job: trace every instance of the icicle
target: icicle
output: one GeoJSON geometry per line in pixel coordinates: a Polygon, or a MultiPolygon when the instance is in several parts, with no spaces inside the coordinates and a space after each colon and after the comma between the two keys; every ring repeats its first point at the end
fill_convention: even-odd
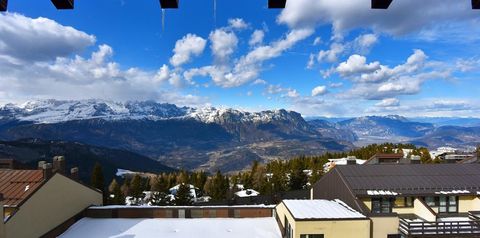
{"type": "Polygon", "coordinates": [[[217,5],[216,4],[216,0],[213,0],[213,2],[214,10],[213,8],[214,14],[214,25],[216,28],[216,11],[217,5]]]}
{"type": "Polygon", "coordinates": [[[164,31],[165,27],[165,9],[162,9],[162,33],[164,31]]]}

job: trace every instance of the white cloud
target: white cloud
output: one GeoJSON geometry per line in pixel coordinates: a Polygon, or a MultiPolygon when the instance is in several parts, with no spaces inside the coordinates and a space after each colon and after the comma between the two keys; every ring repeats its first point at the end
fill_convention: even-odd
{"type": "Polygon", "coordinates": [[[16,14],[5,13],[0,15],[0,27],[1,31],[0,42],[0,101],[20,101],[36,99],[89,99],[94,98],[121,101],[130,100],[153,100],[174,103],[181,105],[204,105],[209,99],[189,94],[184,94],[175,87],[185,83],[181,77],[164,64],[156,70],[146,70],[138,68],[122,68],[120,64],[113,60],[114,50],[110,46],[105,44],[101,45],[87,57],[78,55],[95,42],[95,37],[70,27],[63,26],[50,19],[40,18],[34,19],[16,14]],[[10,46],[3,50],[2,46],[10,46]],[[10,25],[3,25],[7,21],[10,25]],[[13,43],[11,39],[16,39],[13,43]]]}
{"type": "Polygon", "coordinates": [[[176,42],[175,47],[173,50],[174,54],[171,58],[170,62],[173,66],[177,67],[181,65],[190,61],[193,56],[198,56],[202,54],[205,48],[206,44],[206,40],[193,34],[188,34],[176,42]]]}
{"type": "MultiPolygon", "coordinates": [[[[331,24],[336,35],[342,34],[345,31],[358,28],[364,28],[371,29],[377,32],[383,32],[397,36],[428,29],[432,29],[434,25],[449,24],[452,22],[466,22],[472,19],[478,19],[478,14],[474,11],[472,11],[470,2],[466,1],[450,0],[443,0],[440,5],[437,0],[423,0],[422,4],[418,4],[418,0],[410,0],[394,1],[388,10],[374,10],[370,9],[371,3],[369,0],[298,0],[291,1],[278,17],[277,22],[286,24],[292,28],[305,27],[314,27],[320,25],[331,24]]],[[[469,26],[464,26],[466,30],[469,26]]]]}
{"type": "Polygon", "coordinates": [[[0,58],[9,59],[10,63],[22,64],[26,62],[44,61],[55,60],[56,57],[65,57],[73,54],[82,52],[86,48],[94,44],[96,40],[94,36],[67,26],[64,26],[50,19],[40,17],[34,19],[18,14],[7,13],[0,14],[0,58]]]}
{"type": "Polygon", "coordinates": [[[229,58],[234,52],[237,47],[238,42],[238,38],[236,36],[233,32],[228,32],[222,29],[218,29],[212,32],[211,31],[209,38],[212,43],[211,46],[211,50],[214,57],[216,63],[223,64],[228,63],[229,58]]]}
{"type": "Polygon", "coordinates": [[[326,95],[324,94],[328,93],[326,86],[318,86],[316,87],[312,90],[311,95],[315,97],[315,96],[326,95]]]}
{"type": "Polygon", "coordinates": [[[318,62],[328,62],[332,63],[337,61],[339,56],[345,51],[345,47],[343,44],[335,42],[336,43],[332,43],[329,50],[321,50],[318,54],[317,58],[318,62]]]}
{"type": "Polygon", "coordinates": [[[343,83],[339,82],[341,83],[331,83],[329,86],[332,88],[339,88],[343,86],[343,83]]]}
{"type": "Polygon", "coordinates": [[[315,63],[315,56],[314,54],[310,54],[309,56],[309,60],[307,64],[307,69],[312,69],[314,67],[315,63]]]}
{"type": "Polygon", "coordinates": [[[346,62],[342,62],[336,69],[339,74],[345,77],[346,76],[358,74],[363,73],[371,73],[375,71],[380,69],[380,63],[378,62],[374,62],[367,64],[366,61],[366,57],[358,55],[354,54],[356,55],[351,55],[346,62]]]}
{"type": "Polygon", "coordinates": [[[188,70],[185,74],[190,79],[198,75],[203,76],[209,75],[215,84],[222,87],[237,87],[243,85],[256,79],[258,79],[260,73],[264,62],[273,58],[279,57],[284,52],[294,46],[298,42],[308,37],[313,33],[313,29],[297,29],[289,32],[285,37],[270,44],[257,47],[253,49],[245,55],[235,60],[235,64],[233,66],[221,65],[211,65],[188,70]]]}
{"type": "Polygon", "coordinates": [[[258,45],[263,43],[263,41],[265,34],[263,30],[255,30],[252,34],[250,39],[249,41],[249,45],[252,46],[258,45]]]}
{"type": "Polygon", "coordinates": [[[264,85],[268,83],[264,80],[260,79],[257,79],[251,84],[256,85],[264,85]]]}
{"type": "Polygon", "coordinates": [[[316,37],[313,42],[313,46],[318,46],[316,45],[322,44],[322,40],[321,37],[316,37]]]}
{"type": "Polygon", "coordinates": [[[240,30],[248,28],[248,25],[243,19],[239,18],[236,18],[232,19],[228,19],[229,27],[235,29],[240,30]]]}
{"type": "Polygon", "coordinates": [[[378,38],[377,35],[373,34],[364,34],[359,36],[353,41],[354,46],[353,46],[355,51],[359,53],[364,54],[368,53],[373,46],[378,42],[378,38]]]}
{"type": "Polygon", "coordinates": [[[384,99],[380,102],[376,104],[375,105],[375,106],[380,107],[396,107],[400,105],[400,101],[398,99],[394,98],[386,98],[388,99],[384,99]]]}

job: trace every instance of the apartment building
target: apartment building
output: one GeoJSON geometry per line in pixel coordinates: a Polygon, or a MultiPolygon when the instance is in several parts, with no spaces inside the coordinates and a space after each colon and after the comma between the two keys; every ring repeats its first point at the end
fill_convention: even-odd
{"type": "Polygon", "coordinates": [[[433,165],[421,164],[376,164],[378,165],[359,166],[355,165],[337,166],[328,173],[314,185],[312,192],[312,199],[340,199],[353,209],[368,217],[371,221],[371,237],[375,238],[406,237],[480,237],[480,164],[437,164],[433,165]]]}
{"type": "MultiPolygon", "coordinates": [[[[97,190],[83,184],[65,173],[64,158],[56,157],[54,160],[54,166],[48,163],[42,162],[39,169],[33,170],[19,170],[14,167],[10,167],[4,166],[0,171],[0,238],[27,238],[42,237],[50,231],[90,206],[102,204],[102,193],[97,190]]],[[[78,172],[75,168],[72,172],[78,172]]]]}

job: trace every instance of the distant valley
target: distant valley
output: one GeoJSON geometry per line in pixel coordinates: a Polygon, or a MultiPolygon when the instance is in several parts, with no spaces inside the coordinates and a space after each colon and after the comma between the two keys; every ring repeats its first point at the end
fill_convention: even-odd
{"type": "MultiPolygon", "coordinates": [[[[377,142],[409,142],[432,148],[445,145],[458,146],[473,146],[480,142],[480,127],[475,126],[475,120],[471,118],[467,127],[458,126],[462,119],[451,119],[456,125],[448,126],[426,120],[416,121],[399,116],[377,116],[330,120],[326,118],[305,120],[299,113],[285,110],[275,110],[259,112],[249,112],[232,109],[176,107],[176,105],[151,102],[132,102],[120,103],[98,100],[72,101],[43,100],[30,102],[22,105],[8,104],[0,107],[0,139],[8,141],[32,138],[47,140],[78,142],[96,146],[130,151],[153,159],[173,168],[200,169],[212,172],[217,170],[234,171],[246,168],[255,160],[264,161],[275,159],[286,159],[300,155],[315,155],[330,151],[348,151],[359,145],[377,142]]],[[[442,118],[442,124],[449,120],[442,118]]]]}

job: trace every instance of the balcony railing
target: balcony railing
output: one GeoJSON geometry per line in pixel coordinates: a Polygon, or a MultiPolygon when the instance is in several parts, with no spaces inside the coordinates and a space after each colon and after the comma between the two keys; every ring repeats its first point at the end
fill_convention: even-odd
{"type": "Polygon", "coordinates": [[[427,222],[414,222],[403,219],[400,219],[400,225],[399,230],[401,234],[407,237],[414,236],[416,237],[424,235],[427,236],[437,235],[464,234],[468,234],[472,235],[476,234],[480,235],[480,221],[472,221],[474,220],[466,221],[449,221],[427,222]]]}

